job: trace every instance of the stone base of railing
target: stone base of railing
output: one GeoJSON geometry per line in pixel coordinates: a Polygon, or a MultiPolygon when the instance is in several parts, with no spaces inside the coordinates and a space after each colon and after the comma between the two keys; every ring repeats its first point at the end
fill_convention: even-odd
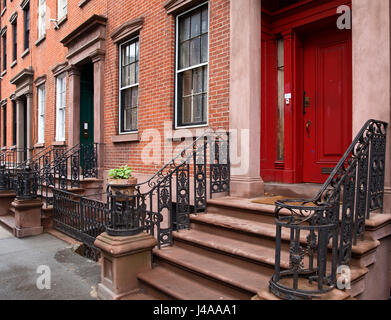
{"type": "Polygon", "coordinates": [[[15,198],[15,192],[10,190],[3,190],[5,191],[0,191],[0,216],[5,216],[9,214],[10,206],[13,201],[15,198]]]}
{"type": "Polygon", "coordinates": [[[94,245],[101,250],[101,262],[102,266],[101,281],[98,286],[98,298],[105,300],[118,300],[138,290],[138,285],[137,274],[152,269],[151,262],[152,249],[157,245],[157,241],[153,236],[143,233],[134,236],[124,237],[119,237],[109,236],[106,232],[96,238],[94,245]]]}
{"type": "Polygon", "coordinates": [[[13,207],[15,215],[15,228],[14,233],[16,237],[21,238],[38,235],[43,233],[43,228],[41,225],[41,214],[42,202],[39,200],[19,200],[15,199],[11,204],[11,207],[13,207]]]}

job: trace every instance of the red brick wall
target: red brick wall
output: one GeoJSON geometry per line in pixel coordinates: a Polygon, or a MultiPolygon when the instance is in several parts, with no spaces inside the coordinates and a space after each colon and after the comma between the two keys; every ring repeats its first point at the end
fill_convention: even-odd
{"type": "MultiPolygon", "coordinates": [[[[21,1],[12,1],[7,0],[7,8],[4,14],[1,18],[1,27],[7,26],[7,49],[8,53],[7,66],[7,72],[3,77],[1,84],[1,100],[7,98],[7,145],[9,148],[12,144],[12,103],[9,98],[15,91],[15,86],[10,84],[10,80],[21,71],[25,68],[32,67],[34,71],[34,79],[43,75],[47,75],[46,85],[45,144],[50,145],[55,139],[55,126],[56,96],[55,79],[52,70],[56,65],[66,62],[66,58],[67,50],[60,41],[62,39],[84,21],[94,14],[106,14],[106,1],[91,0],[81,8],[77,5],[81,0],[68,0],[68,19],[60,25],[59,29],[55,31],[53,23],[48,20],[57,18],[57,0],[47,0],[46,23],[46,39],[37,46],[35,43],[38,39],[38,1],[30,0],[30,53],[23,58],[21,57],[24,50],[24,17],[22,8],[20,6],[21,1]],[[10,67],[12,62],[12,28],[9,19],[16,10],[18,13],[17,21],[18,25],[18,45],[17,64],[12,68],[10,67]]],[[[33,144],[37,143],[37,91],[34,86],[33,99],[33,144]]]]}
{"type": "MultiPolygon", "coordinates": [[[[117,0],[108,2],[108,34],[124,22],[139,17],[144,17],[144,23],[140,32],[139,93],[139,133],[141,134],[147,129],[158,129],[164,138],[163,129],[164,122],[169,120],[170,128],[173,128],[174,116],[173,112],[174,106],[175,56],[175,16],[168,14],[163,6],[164,0],[150,0],[146,1],[134,0],[117,0]]],[[[230,4],[229,0],[211,0],[209,7],[210,22],[209,33],[210,40],[209,79],[209,127],[214,129],[221,128],[229,129],[229,78],[230,4]]],[[[107,169],[128,163],[137,173],[150,173],[160,168],[164,161],[163,156],[160,164],[152,166],[143,164],[140,154],[149,141],[142,142],[112,143],[111,138],[119,133],[118,94],[118,46],[113,43],[112,38],[107,39],[105,94],[105,165],[107,169]]],[[[160,147],[163,151],[164,139],[160,140],[160,147]]]]}
{"type": "MultiPolygon", "coordinates": [[[[30,52],[25,58],[21,57],[23,50],[23,14],[19,1],[7,2],[7,9],[1,20],[2,26],[7,25],[8,58],[7,71],[1,84],[1,99],[8,98],[7,109],[8,148],[12,143],[12,112],[10,96],[15,90],[15,86],[10,84],[10,79],[25,68],[32,66],[34,70],[34,79],[46,74],[46,104],[45,139],[46,146],[55,140],[55,78],[52,71],[53,67],[66,61],[67,50],[59,41],[93,14],[102,14],[108,16],[105,67],[105,117],[104,121],[105,167],[107,169],[125,164],[132,166],[137,173],[152,173],[162,165],[144,165],[141,160],[141,153],[147,142],[112,143],[112,136],[118,135],[119,130],[118,65],[118,47],[110,37],[112,31],[126,21],[142,16],[145,20],[140,34],[139,113],[139,129],[140,137],[146,129],[158,129],[163,134],[163,123],[168,120],[171,129],[173,124],[175,56],[175,16],[168,14],[163,6],[164,0],[90,0],[83,8],[78,7],[79,0],[68,0],[68,20],[61,25],[59,30],[55,30],[49,19],[57,17],[57,1],[47,0],[47,38],[36,47],[35,43],[38,38],[37,21],[38,1],[30,2],[31,22],[30,52]],[[17,65],[11,69],[12,51],[12,33],[9,18],[16,9],[18,13],[18,54],[17,65]]],[[[229,121],[229,49],[230,33],[229,0],[211,0],[209,8],[210,21],[209,34],[210,41],[209,78],[209,127],[214,129],[221,128],[228,129],[229,121]]],[[[36,88],[34,88],[33,123],[33,145],[37,140],[37,99],[36,88]]],[[[162,151],[164,139],[160,142],[162,151]]]]}

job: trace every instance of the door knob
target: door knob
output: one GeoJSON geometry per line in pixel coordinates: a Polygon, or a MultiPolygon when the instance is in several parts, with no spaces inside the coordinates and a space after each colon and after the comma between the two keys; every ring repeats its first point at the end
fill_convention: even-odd
{"type": "Polygon", "coordinates": [[[307,132],[309,138],[310,136],[310,131],[311,121],[309,121],[311,120],[307,121],[306,126],[306,128],[307,132]]]}

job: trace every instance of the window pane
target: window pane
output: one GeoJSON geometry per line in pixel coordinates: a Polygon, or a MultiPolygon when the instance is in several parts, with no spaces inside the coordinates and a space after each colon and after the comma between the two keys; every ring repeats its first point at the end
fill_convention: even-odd
{"type": "Polygon", "coordinates": [[[202,98],[202,94],[200,94],[193,97],[193,99],[194,119],[192,120],[196,123],[199,123],[203,121],[202,112],[203,107],[202,98]]]}
{"type": "Polygon", "coordinates": [[[189,70],[183,73],[183,96],[186,96],[191,95],[192,91],[192,70],[189,70]]]}
{"type": "Polygon", "coordinates": [[[202,68],[196,68],[198,69],[193,70],[193,90],[194,94],[199,93],[201,93],[203,90],[203,83],[202,68]]]}
{"type": "Polygon", "coordinates": [[[201,25],[201,14],[199,10],[197,13],[191,16],[191,36],[192,38],[197,36],[200,35],[201,25]]]}
{"type": "Polygon", "coordinates": [[[192,122],[191,115],[191,97],[187,97],[182,99],[182,123],[185,124],[189,124],[192,122]]]}
{"type": "Polygon", "coordinates": [[[138,104],[138,88],[136,87],[134,88],[132,88],[132,98],[131,105],[132,107],[136,107],[138,104]]]}
{"type": "Polygon", "coordinates": [[[208,34],[206,34],[201,37],[201,63],[208,62],[208,34]]]}
{"type": "Polygon", "coordinates": [[[128,64],[129,62],[131,63],[135,61],[136,59],[136,48],[135,43],[131,43],[128,48],[127,55],[128,53],[128,64]]]}
{"type": "Polygon", "coordinates": [[[181,19],[180,26],[179,24],[180,32],[179,30],[180,36],[180,41],[188,40],[190,37],[190,17],[186,17],[186,18],[181,19]]]}
{"type": "Polygon", "coordinates": [[[180,49],[180,69],[187,68],[189,65],[189,48],[190,42],[188,41],[181,44],[180,49]]]}
{"type": "Polygon", "coordinates": [[[208,32],[208,9],[206,8],[205,7],[202,11],[202,28],[201,32],[204,33],[208,32]]]}
{"type": "Polygon", "coordinates": [[[203,90],[204,92],[208,90],[208,67],[206,66],[204,67],[203,68],[203,90]]]}
{"type": "Polygon", "coordinates": [[[207,94],[203,94],[203,100],[202,98],[203,104],[203,117],[202,121],[205,122],[207,121],[207,107],[208,103],[207,94]]]}
{"type": "Polygon", "coordinates": [[[196,39],[191,40],[190,60],[190,65],[195,65],[200,64],[200,38],[196,38],[196,39]]]}

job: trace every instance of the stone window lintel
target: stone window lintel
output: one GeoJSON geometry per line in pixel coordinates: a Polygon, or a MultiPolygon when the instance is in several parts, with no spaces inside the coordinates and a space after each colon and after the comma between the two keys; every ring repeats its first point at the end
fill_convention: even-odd
{"type": "Polygon", "coordinates": [[[114,30],[110,35],[114,42],[115,43],[119,43],[129,39],[137,34],[143,26],[144,22],[144,17],[139,17],[130,20],[124,23],[115,29],[114,30]]]}

